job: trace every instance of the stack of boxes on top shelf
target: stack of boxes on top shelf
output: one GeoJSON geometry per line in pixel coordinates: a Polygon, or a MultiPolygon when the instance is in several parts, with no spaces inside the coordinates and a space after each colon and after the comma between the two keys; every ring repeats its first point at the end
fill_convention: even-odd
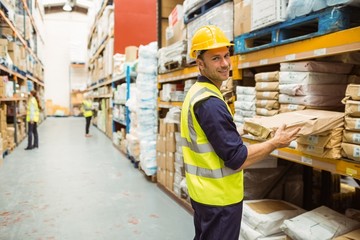
{"type": "Polygon", "coordinates": [[[3,155],[2,153],[8,149],[7,134],[7,114],[6,116],[7,110],[7,105],[5,104],[1,104],[0,111],[0,125],[1,139],[1,143],[0,148],[2,149],[1,153],[1,157],[3,155]]]}
{"type": "Polygon", "coordinates": [[[256,114],[260,116],[272,116],[279,113],[279,104],[278,100],[279,96],[279,77],[278,72],[264,72],[262,73],[255,74],[255,79],[256,83],[255,87],[256,93],[256,114]]]}

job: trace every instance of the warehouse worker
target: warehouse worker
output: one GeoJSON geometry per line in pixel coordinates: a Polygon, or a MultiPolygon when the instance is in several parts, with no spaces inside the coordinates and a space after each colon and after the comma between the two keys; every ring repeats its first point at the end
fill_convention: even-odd
{"type": "Polygon", "coordinates": [[[85,137],[91,137],[90,133],[89,135],[89,131],[91,120],[93,115],[92,106],[92,102],[88,96],[87,95],[82,103],[82,111],[84,116],[86,120],[85,135],[85,137]]]}
{"type": "Polygon", "coordinates": [[[244,191],[243,184],[243,169],[261,160],[277,148],[288,146],[300,129],[290,131],[285,129],[285,125],[279,128],[272,139],[261,143],[245,146],[237,130],[229,107],[224,100],[219,89],[223,81],[229,79],[230,63],[230,52],[228,48],[232,45],[220,28],[211,25],[200,28],[196,31],[192,39],[190,56],[196,60],[200,73],[198,80],[190,89],[182,105],[181,120],[181,127],[182,147],[185,165],[186,179],[192,206],[194,210],[195,240],[238,240],[240,231],[244,191]]]}
{"type": "Polygon", "coordinates": [[[35,90],[30,91],[27,107],[27,110],[26,121],[28,125],[28,142],[27,146],[24,150],[29,150],[40,147],[39,146],[39,141],[38,137],[37,126],[39,119],[39,115],[40,109],[41,109],[39,100],[37,94],[35,90]],[[34,136],[34,143],[32,143],[32,140],[34,136]]]}

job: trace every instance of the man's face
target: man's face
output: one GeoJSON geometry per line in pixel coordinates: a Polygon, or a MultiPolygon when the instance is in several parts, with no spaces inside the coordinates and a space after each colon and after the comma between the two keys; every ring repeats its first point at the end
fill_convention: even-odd
{"type": "Polygon", "coordinates": [[[223,48],[212,49],[207,51],[202,54],[202,56],[197,59],[197,62],[202,74],[211,80],[216,84],[220,84],[229,78],[229,74],[231,65],[230,53],[227,47],[221,47],[223,48]]]}

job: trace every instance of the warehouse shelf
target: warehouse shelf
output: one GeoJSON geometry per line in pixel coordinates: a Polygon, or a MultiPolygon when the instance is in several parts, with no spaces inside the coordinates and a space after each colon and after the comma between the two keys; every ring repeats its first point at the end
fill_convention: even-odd
{"type": "Polygon", "coordinates": [[[328,56],[360,50],[360,26],[346,30],[340,31],[309,39],[283,45],[269,48],[249,53],[237,55],[238,59],[238,69],[244,69],[268,65],[284,62],[295,61],[328,56]]]}
{"type": "Polygon", "coordinates": [[[90,64],[94,62],[99,56],[102,51],[103,51],[110,40],[112,37],[113,39],[114,34],[112,32],[110,35],[106,36],[98,48],[94,55],[90,60],[89,62],[90,64]]]}
{"type": "Polygon", "coordinates": [[[41,8],[39,2],[39,0],[35,0],[35,6],[39,9],[39,13],[42,21],[44,21],[44,17],[42,11],[40,10],[41,8]]]}
{"type": "Polygon", "coordinates": [[[90,46],[91,40],[97,25],[99,20],[101,17],[105,9],[108,4],[109,0],[104,0],[103,4],[101,8],[97,14],[95,18],[94,22],[90,30],[89,35],[88,44],[88,48],[90,48],[90,46]]]}
{"type": "Polygon", "coordinates": [[[126,100],[120,100],[118,101],[113,101],[114,104],[121,105],[125,105],[126,104],[126,100]]]}
{"type": "Polygon", "coordinates": [[[38,84],[42,86],[44,86],[44,83],[36,78],[30,75],[26,75],[27,78],[38,84]]]}
{"type": "Polygon", "coordinates": [[[161,108],[167,108],[178,107],[182,107],[183,102],[170,102],[158,101],[158,107],[161,108]]]}
{"type": "Polygon", "coordinates": [[[191,214],[195,213],[190,203],[186,201],[186,200],[179,197],[172,191],[167,188],[164,186],[158,183],[157,186],[170,197],[173,199],[181,206],[191,214]]]}
{"type": "MultiPolygon", "coordinates": [[[[352,177],[360,180],[360,162],[355,162],[350,160],[342,159],[334,159],[322,158],[309,155],[288,147],[289,148],[283,148],[274,150],[271,155],[290,161],[322,170],[328,171],[333,173],[352,177]]],[[[247,138],[244,135],[242,138],[245,145],[249,145],[251,144],[258,143],[258,141],[247,138]]]]}
{"type": "Polygon", "coordinates": [[[0,70],[4,71],[10,74],[11,75],[17,76],[16,77],[21,79],[26,80],[26,76],[24,76],[12,70],[11,70],[8,68],[0,64],[0,70]]]}
{"type": "Polygon", "coordinates": [[[34,28],[36,32],[43,44],[45,43],[40,33],[39,29],[38,29],[33,16],[32,15],[28,7],[26,0],[22,0],[23,6],[24,4],[24,9],[25,9],[34,28]]]}
{"type": "Polygon", "coordinates": [[[98,96],[94,96],[91,98],[111,98],[112,96],[112,94],[110,93],[108,94],[102,94],[98,96]]]}
{"type": "Polygon", "coordinates": [[[113,121],[118,123],[124,126],[126,126],[126,123],[122,120],[114,118],[113,117],[113,121]]]}
{"type": "Polygon", "coordinates": [[[15,97],[0,97],[0,101],[3,102],[9,102],[18,101],[22,101],[27,100],[27,98],[15,97]]]}
{"type": "Polygon", "coordinates": [[[26,41],[17,30],[10,20],[8,19],[3,11],[4,10],[0,10],[0,16],[2,17],[12,30],[13,31],[14,31],[16,36],[24,46],[25,48],[38,62],[43,67],[41,60],[38,57],[31,48],[29,48],[26,41]]]}
{"type": "Polygon", "coordinates": [[[158,78],[158,83],[163,83],[175,81],[183,80],[185,79],[197,77],[199,73],[197,66],[194,66],[190,67],[163,74],[159,74],[157,78],[158,78]]]}

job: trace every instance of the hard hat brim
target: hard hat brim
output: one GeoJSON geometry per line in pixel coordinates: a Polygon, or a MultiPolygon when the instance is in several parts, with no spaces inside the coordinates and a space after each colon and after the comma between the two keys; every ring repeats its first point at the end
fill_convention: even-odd
{"type": "Polygon", "coordinates": [[[230,43],[216,43],[214,44],[210,47],[209,47],[202,49],[196,49],[191,52],[190,55],[191,58],[195,58],[196,60],[197,56],[196,53],[197,51],[206,50],[216,49],[218,48],[227,47],[234,46],[234,44],[230,43]]]}

